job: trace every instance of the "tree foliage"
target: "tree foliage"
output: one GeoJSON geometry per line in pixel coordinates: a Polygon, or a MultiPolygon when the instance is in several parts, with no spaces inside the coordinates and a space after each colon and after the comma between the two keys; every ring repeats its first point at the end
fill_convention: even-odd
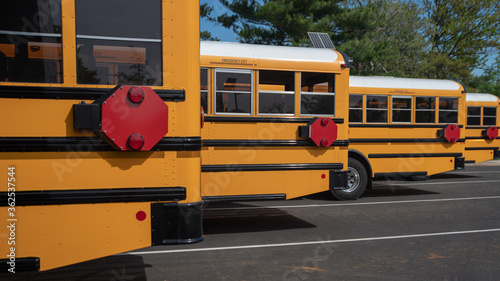
{"type": "Polygon", "coordinates": [[[488,89],[488,91],[499,91],[493,85],[499,82],[498,60],[494,66],[486,67],[486,57],[492,54],[499,45],[500,37],[500,2],[496,0],[352,0],[218,0],[228,11],[212,17],[213,10],[206,4],[201,7],[202,17],[228,28],[232,28],[241,42],[280,45],[297,45],[306,46],[310,44],[307,35],[308,31],[325,32],[329,34],[337,49],[354,58],[351,74],[364,75],[389,75],[403,77],[450,79],[458,80],[475,89],[488,89]],[[484,74],[478,78],[473,75],[472,71],[484,67],[484,74]]]}
{"type": "Polygon", "coordinates": [[[335,24],[334,16],[339,14],[340,10],[339,4],[340,0],[311,0],[307,1],[299,0],[235,0],[230,2],[226,0],[219,0],[230,12],[219,16],[216,20],[226,27],[232,27],[234,31],[239,37],[241,42],[250,43],[281,45],[302,45],[308,43],[307,34],[308,31],[327,31],[332,30],[335,24]]]}

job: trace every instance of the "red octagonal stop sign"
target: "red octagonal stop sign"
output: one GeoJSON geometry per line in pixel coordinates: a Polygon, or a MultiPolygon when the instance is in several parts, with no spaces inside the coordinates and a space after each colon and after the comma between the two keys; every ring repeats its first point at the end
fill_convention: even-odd
{"type": "Polygon", "coordinates": [[[308,124],[309,130],[309,137],[317,146],[324,147],[330,147],[337,138],[337,126],[334,121],[330,118],[316,118],[308,124]]]}
{"type": "Polygon", "coordinates": [[[498,136],[499,135],[498,128],[494,126],[492,126],[488,128],[485,133],[486,137],[490,139],[491,140],[496,139],[498,136]]]}
{"type": "Polygon", "coordinates": [[[460,129],[458,125],[454,124],[449,124],[443,129],[444,133],[443,132],[444,139],[445,137],[448,142],[457,142],[460,137],[460,129]]]}
{"type": "Polygon", "coordinates": [[[102,130],[104,137],[118,149],[124,151],[149,151],[163,138],[168,131],[168,107],[160,97],[150,87],[126,86],[121,86],[101,104],[102,112],[102,130]]]}

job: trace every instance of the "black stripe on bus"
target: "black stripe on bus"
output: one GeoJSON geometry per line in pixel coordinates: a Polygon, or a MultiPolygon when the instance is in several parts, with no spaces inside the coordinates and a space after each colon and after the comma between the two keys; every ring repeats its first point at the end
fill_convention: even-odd
{"type": "MultiPolygon", "coordinates": [[[[479,137],[467,137],[464,139],[469,140],[492,140],[490,139],[486,136],[481,136],[479,137]]],[[[498,139],[500,139],[500,137],[495,138],[498,139]]]]}
{"type": "Polygon", "coordinates": [[[245,201],[258,201],[279,200],[286,200],[286,194],[259,194],[255,195],[244,195],[222,196],[208,196],[202,197],[203,201],[211,203],[212,202],[224,202],[245,201]]]}
{"type": "MultiPolygon", "coordinates": [[[[223,116],[205,116],[204,118],[205,122],[242,122],[249,123],[247,122],[264,123],[309,123],[313,118],[283,117],[255,117],[223,116]]],[[[342,118],[330,118],[337,124],[344,124],[344,119],[342,118]]]]}
{"type": "MultiPolygon", "coordinates": [[[[105,203],[145,202],[158,201],[178,201],[186,199],[186,188],[182,187],[163,187],[159,188],[131,188],[109,189],[63,190],[16,191],[15,194],[15,202],[16,206],[56,205],[63,204],[82,204],[105,203]]],[[[0,206],[8,206],[8,192],[0,192],[1,201],[0,206]]]]}
{"type": "MultiPolygon", "coordinates": [[[[351,143],[376,143],[395,142],[402,143],[406,142],[417,143],[437,143],[448,142],[443,138],[421,139],[416,139],[418,138],[413,139],[407,138],[409,139],[397,139],[393,138],[381,139],[377,138],[373,139],[358,139],[360,138],[352,139],[353,138],[349,139],[350,144],[351,143]]],[[[462,138],[457,140],[457,142],[465,142],[466,138],[462,138]]]]}
{"type": "MultiPolygon", "coordinates": [[[[116,151],[113,147],[105,142],[102,138],[95,137],[26,137],[0,137],[0,152],[41,152],[82,151],[88,152],[111,151],[116,151]]],[[[202,141],[200,137],[187,137],[183,138],[177,137],[165,137],[155,146],[150,151],[200,151],[202,146],[202,141]]]]}
{"type": "MultiPolygon", "coordinates": [[[[0,86],[0,98],[12,98],[35,99],[43,99],[88,100],[95,100],[108,93],[112,89],[106,88],[78,88],[56,87],[39,87],[17,86],[0,86]]],[[[153,89],[163,101],[172,101],[176,102],[185,101],[185,90],[153,89]]]]}
{"type": "Polygon", "coordinates": [[[500,147],[466,147],[465,150],[499,150],[500,148],[500,147]]]}
{"type": "MultiPolygon", "coordinates": [[[[423,125],[417,124],[351,124],[353,123],[349,124],[349,127],[358,128],[409,128],[443,128],[447,125],[446,124],[438,125],[431,125],[421,124],[423,125]]],[[[463,128],[463,125],[458,125],[459,128],[463,128]]]]}
{"type": "MultiPolygon", "coordinates": [[[[40,271],[40,258],[38,257],[31,257],[21,258],[15,257],[15,273],[24,272],[36,272],[40,271]]],[[[10,258],[8,259],[0,259],[0,274],[8,274],[8,269],[12,268],[9,263],[10,263],[10,258]]],[[[7,275],[2,275],[5,276],[7,275]]]]}
{"type": "Polygon", "coordinates": [[[467,160],[466,159],[465,164],[473,164],[477,162],[474,160],[467,160]]]}
{"type": "Polygon", "coordinates": [[[425,158],[432,157],[461,157],[463,153],[410,153],[408,154],[368,154],[368,158],[408,158],[427,157],[425,158]]]}
{"type": "Polygon", "coordinates": [[[257,164],[235,165],[202,165],[201,170],[203,172],[229,172],[252,171],[275,171],[298,170],[334,170],[343,169],[343,163],[315,163],[309,164],[257,164]]]}
{"type": "MultiPolygon", "coordinates": [[[[478,126],[476,127],[466,126],[466,129],[470,130],[474,129],[478,129],[485,130],[489,129],[491,126],[478,126]]],[[[500,127],[496,127],[499,129],[500,129],[500,127]]],[[[497,126],[492,126],[494,127],[495,127],[497,126]]]]}
{"type": "Polygon", "coordinates": [[[421,176],[427,176],[427,172],[423,171],[424,172],[413,172],[387,173],[376,173],[375,172],[374,177],[380,177],[395,178],[402,177],[421,176]]]}
{"type": "MultiPolygon", "coordinates": [[[[285,146],[292,147],[297,146],[301,147],[308,146],[317,146],[307,140],[203,140],[203,147],[243,147],[247,146],[258,147],[280,147],[285,146]]],[[[349,141],[347,140],[337,140],[330,146],[349,146],[349,141]]]]}

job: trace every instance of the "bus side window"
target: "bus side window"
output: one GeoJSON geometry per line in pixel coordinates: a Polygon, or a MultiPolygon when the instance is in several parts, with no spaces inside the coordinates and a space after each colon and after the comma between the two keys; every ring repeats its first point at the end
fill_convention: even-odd
{"type": "Polygon", "coordinates": [[[412,98],[411,96],[407,97],[399,97],[393,96],[392,99],[392,122],[397,123],[411,123],[412,121],[412,98]]]}
{"type": "Polygon", "coordinates": [[[50,0],[46,1],[0,1],[0,9],[3,13],[0,22],[0,69],[0,81],[19,82],[56,83],[62,83],[63,76],[62,71],[62,27],[61,0],[50,0]]]}
{"type": "Polygon", "coordinates": [[[439,97],[439,123],[458,123],[458,98],[443,97],[439,97]]]}
{"type": "Polygon", "coordinates": [[[388,97],[386,96],[371,95],[367,95],[366,103],[366,122],[375,123],[387,123],[388,117],[388,97]]]}
{"type": "MultiPolygon", "coordinates": [[[[77,82],[81,84],[109,84],[114,85],[118,84],[139,85],[162,85],[162,29],[161,0],[136,1],[132,0],[76,0],[77,62],[77,82]]],[[[167,47],[165,52],[169,52],[167,47]]]]}
{"type": "Polygon", "coordinates": [[[418,123],[435,123],[435,109],[436,111],[435,97],[416,97],[416,103],[415,122],[418,123]]]}
{"type": "Polygon", "coordinates": [[[349,97],[349,122],[356,123],[361,123],[363,120],[363,95],[357,94],[350,94],[349,97]]]}
{"type": "Polygon", "coordinates": [[[200,71],[200,89],[201,105],[203,108],[204,114],[208,114],[208,69],[203,67],[200,71]]]}
{"type": "Polygon", "coordinates": [[[483,126],[496,126],[496,110],[498,110],[494,107],[483,107],[483,126]]]}
{"type": "Polygon", "coordinates": [[[480,126],[481,124],[481,107],[475,107],[469,106],[471,107],[467,107],[467,125],[472,126],[480,126]]]}
{"type": "Polygon", "coordinates": [[[252,109],[252,70],[224,69],[216,69],[215,74],[215,113],[218,114],[224,113],[239,114],[243,114],[248,115],[252,113],[251,109],[252,109]]]}
{"type": "Polygon", "coordinates": [[[301,72],[301,115],[315,115],[334,116],[335,112],[335,104],[334,81],[334,74],[328,73],[319,73],[301,72]]]}
{"type": "Polygon", "coordinates": [[[259,73],[259,114],[281,115],[283,114],[294,115],[294,81],[295,83],[294,72],[286,71],[277,71],[261,70],[259,73]]]}

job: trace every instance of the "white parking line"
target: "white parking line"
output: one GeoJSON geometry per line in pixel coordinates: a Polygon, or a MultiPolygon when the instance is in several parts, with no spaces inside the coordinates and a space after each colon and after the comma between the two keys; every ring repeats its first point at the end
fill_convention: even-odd
{"type": "Polygon", "coordinates": [[[333,240],[310,241],[287,243],[269,244],[247,245],[223,247],[202,248],[190,249],[167,250],[132,252],[125,253],[120,255],[128,254],[139,255],[166,254],[178,253],[195,252],[217,251],[226,250],[232,250],[255,249],[259,248],[282,247],[325,244],[339,243],[360,242],[370,241],[389,240],[398,239],[415,238],[430,237],[452,235],[469,234],[495,232],[500,232],[500,228],[495,228],[493,229],[472,230],[466,231],[442,232],[435,233],[417,234],[392,236],[374,237],[347,239],[333,240]]]}
{"type": "Polygon", "coordinates": [[[500,180],[487,180],[483,181],[465,181],[445,182],[434,182],[414,183],[399,183],[391,184],[389,183],[393,182],[388,180],[389,184],[386,184],[375,182],[373,186],[412,186],[433,185],[439,185],[460,184],[465,184],[486,183],[491,183],[500,182],[500,180]]]}
{"type": "MultiPolygon", "coordinates": [[[[466,171],[458,170],[442,173],[445,174],[455,174],[453,175],[460,174],[473,174],[490,173],[488,174],[495,173],[500,173],[500,170],[496,169],[498,170],[486,171],[466,171]]],[[[438,173],[437,175],[439,175],[438,173]]]]}
{"type": "Polygon", "coordinates": [[[273,208],[277,209],[300,208],[325,207],[334,207],[351,206],[374,205],[395,204],[414,203],[437,202],[456,201],[477,200],[500,199],[500,196],[491,196],[487,197],[473,197],[455,198],[433,199],[411,200],[390,201],[380,202],[365,202],[343,203],[317,204],[299,205],[288,205],[262,206],[244,207],[222,208],[215,208],[205,209],[209,211],[214,210],[232,210],[255,209],[262,209],[273,208]]]}

